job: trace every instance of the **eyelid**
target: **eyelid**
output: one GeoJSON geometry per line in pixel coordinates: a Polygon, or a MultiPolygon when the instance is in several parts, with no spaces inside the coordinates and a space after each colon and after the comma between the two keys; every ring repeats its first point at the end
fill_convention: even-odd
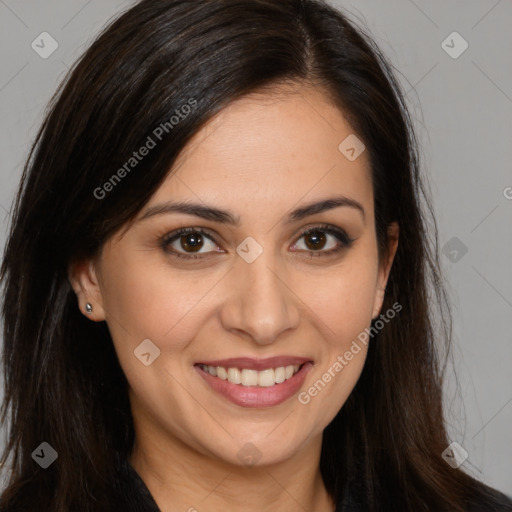
{"type": "Polygon", "coordinates": [[[350,237],[349,237],[345,229],[339,227],[332,224],[324,223],[312,223],[309,226],[299,229],[296,235],[298,240],[302,236],[312,233],[310,232],[321,231],[334,235],[336,234],[344,236],[348,241],[352,241],[356,240],[350,237]]]}

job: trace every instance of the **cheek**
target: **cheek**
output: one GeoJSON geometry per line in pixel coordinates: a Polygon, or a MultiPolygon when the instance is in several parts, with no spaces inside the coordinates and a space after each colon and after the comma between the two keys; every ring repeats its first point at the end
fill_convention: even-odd
{"type": "MultiPolygon", "coordinates": [[[[299,398],[299,402],[310,409],[317,425],[322,428],[331,421],[341,408],[357,383],[366,359],[368,338],[364,330],[370,326],[376,289],[377,261],[371,257],[372,253],[371,249],[364,249],[368,252],[353,253],[335,272],[331,271],[323,277],[317,276],[313,293],[309,293],[310,300],[309,305],[315,316],[320,320],[317,324],[324,341],[321,359],[321,363],[309,380],[307,388],[299,398]]],[[[301,293],[306,293],[305,288],[301,293]]]]}
{"type": "Polygon", "coordinates": [[[208,300],[208,293],[222,277],[222,274],[213,272],[208,275],[202,274],[201,280],[190,273],[174,270],[164,262],[144,261],[136,255],[130,258],[128,253],[111,260],[112,264],[103,271],[104,285],[102,292],[104,308],[108,325],[117,348],[133,349],[145,339],[150,339],[162,350],[169,352],[178,352],[184,348],[201,324],[200,314],[208,300]]]}
{"type": "Polygon", "coordinates": [[[179,276],[177,271],[171,271],[167,265],[147,263],[135,258],[129,258],[129,251],[120,256],[103,272],[104,284],[103,298],[107,323],[120,364],[132,390],[132,400],[147,413],[165,417],[169,409],[178,408],[181,387],[179,382],[184,382],[180,358],[174,356],[182,354],[201,323],[197,317],[199,310],[198,304],[211,286],[204,282],[196,283],[189,277],[179,276]],[[154,353],[159,355],[147,367],[137,356],[149,350],[151,360],[154,353]],[[147,344],[148,338],[156,348],[147,344]],[[150,347],[140,351],[141,346],[150,347]]]}
{"type": "Polygon", "coordinates": [[[377,265],[373,259],[355,254],[335,270],[331,269],[323,274],[318,273],[313,280],[311,276],[301,279],[302,286],[298,286],[298,296],[307,298],[304,302],[308,305],[314,316],[320,319],[319,328],[330,345],[340,350],[368,326],[371,320],[376,292],[377,265]]]}

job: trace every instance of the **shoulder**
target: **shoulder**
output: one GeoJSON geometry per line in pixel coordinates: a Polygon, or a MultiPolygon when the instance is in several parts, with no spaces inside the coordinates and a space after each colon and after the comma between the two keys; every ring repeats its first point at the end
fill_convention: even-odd
{"type": "Polygon", "coordinates": [[[128,461],[124,461],[118,469],[118,471],[113,499],[115,502],[116,510],[122,510],[126,512],[161,512],[144,482],[128,461]]]}
{"type": "Polygon", "coordinates": [[[478,497],[467,504],[468,508],[467,507],[468,512],[512,512],[512,496],[508,496],[495,489],[485,486],[485,492],[478,497]]]}
{"type": "MultiPolygon", "coordinates": [[[[478,486],[473,489],[473,497],[465,501],[465,505],[463,505],[465,512],[512,512],[512,496],[508,496],[499,491],[479,482],[478,486]]],[[[363,504],[355,498],[347,487],[345,487],[344,497],[337,505],[336,512],[367,512],[368,506],[363,504]]],[[[389,505],[377,509],[380,511],[386,511],[390,509],[389,505]]],[[[393,510],[401,510],[400,506],[396,502],[393,510]]],[[[442,509],[436,507],[436,510],[448,510],[445,505],[442,509]]]]}
{"type": "MultiPolygon", "coordinates": [[[[73,502],[67,509],[78,512],[161,512],[142,479],[128,461],[117,464],[114,481],[110,481],[108,488],[91,494],[91,499],[87,501],[73,502]]],[[[35,510],[34,503],[39,502],[38,510],[43,511],[55,510],[54,504],[52,505],[48,489],[41,487],[36,481],[27,481],[19,488],[17,493],[10,498],[6,498],[4,494],[0,495],[0,512],[31,512],[35,510]]]]}

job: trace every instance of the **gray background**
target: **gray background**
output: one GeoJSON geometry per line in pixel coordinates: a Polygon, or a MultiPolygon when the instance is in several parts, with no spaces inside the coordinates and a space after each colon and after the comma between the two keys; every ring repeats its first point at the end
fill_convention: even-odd
{"type": "MultiPolygon", "coordinates": [[[[512,122],[512,30],[512,3],[508,0],[331,0],[332,5],[349,10],[352,19],[366,26],[396,68],[417,125],[425,171],[431,187],[438,224],[443,267],[448,279],[454,316],[454,365],[448,368],[446,403],[451,439],[461,444],[470,455],[463,466],[470,474],[507,493],[512,495],[512,236],[512,122]],[[469,48],[455,60],[446,53],[440,44],[455,30],[468,42],[469,48]]],[[[130,1],[112,0],[0,0],[0,52],[2,59],[0,78],[1,139],[0,200],[0,248],[4,248],[9,211],[29,146],[41,121],[48,101],[68,69],[108,20],[131,5],[130,1]],[[42,59],[30,46],[42,32],[49,32],[60,46],[48,59],[42,59]]],[[[461,48],[461,40],[447,40],[453,53],[461,48]]]]}

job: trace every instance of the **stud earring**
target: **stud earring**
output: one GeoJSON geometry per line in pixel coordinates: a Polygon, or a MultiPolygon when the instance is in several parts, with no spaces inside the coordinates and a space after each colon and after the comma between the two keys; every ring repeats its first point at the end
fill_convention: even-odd
{"type": "Polygon", "coordinates": [[[90,303],[86,303],[85,308],[85,309],[88,314],[92,313],[93,309],[93,307],[90,303]]]}

